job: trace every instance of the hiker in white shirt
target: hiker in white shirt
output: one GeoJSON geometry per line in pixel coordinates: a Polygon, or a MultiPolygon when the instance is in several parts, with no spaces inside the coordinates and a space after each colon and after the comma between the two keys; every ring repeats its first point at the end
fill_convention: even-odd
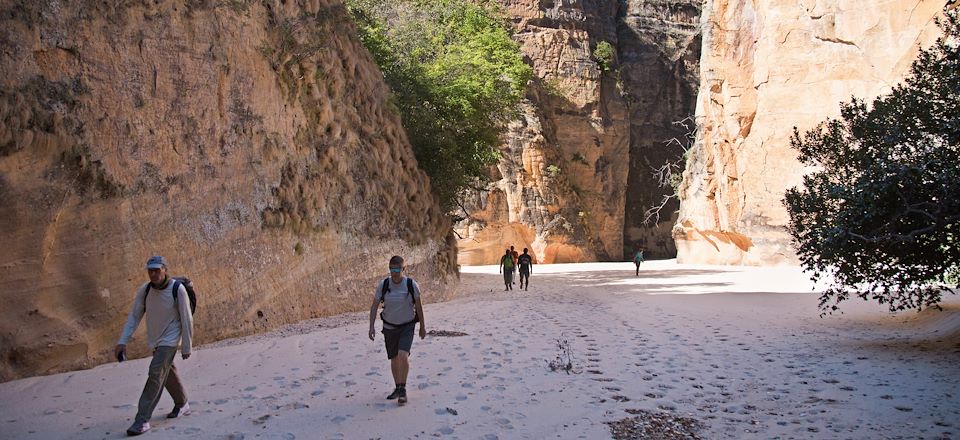
{"type": "Polygon", "coordinates": [[[383,334],[388,358],[391,363],[391,370],[395,383],[395,389],[386,399],[397,399],[400,404],[407,402],[406,381],[409,371],[409,355],[414,337],[414,327],[419,323],[419,335],[422,340],[426,334],[420,290],[416,282],[407,277],[403,276],[404,262],[401,256],[393,256],[389,262],[390,276],[378,284],[370,311],[369,340],[375,340],[375,325],[376,313],[382,302],[383,310],[381,317],[383,324],[383,334]]]}
{"type": "Polygon", "coordinates": [[[130,312],[115,350],[118,361],[126,360],[126,345],[146,313],[147,320],[147,342],[153,350],[153,356],[149,367],[147,380],[138,404],[138,410],[133,424],[127,431],[128,436],[139,435],[150,430],[149,421],[165,388],[174,400],[174,408],[167,418],[175,418],[185,414],[189,411],[187,396],[178,376],[173,362],[179,345],[184,360],[190,357],[192,348],[192,333],[193,321],[189,298],[183,285],[167,276],[166,260],[161,256],[153,256],[148,260],[146,267],[150,281],[138,289],[130,312]]]}

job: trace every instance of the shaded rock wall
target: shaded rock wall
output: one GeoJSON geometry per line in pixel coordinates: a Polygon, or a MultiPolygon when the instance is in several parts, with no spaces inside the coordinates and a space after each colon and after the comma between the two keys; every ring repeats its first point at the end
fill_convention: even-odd
{"type": "Polygon", "coordinates": [[[618,30],[618,50],[622,96],[628,106],[630,129],[629,173],[626,185],[624,227],[624,255],[631,259],[634,246],[644,247],[646,258],[672,258],[677,255],[671,232],[680,203],[674,196],[663,205],[664,197],[674,195],[674,187],[661,185],[654,171],[668,162],[681,162],[684,149],[690,146],[689,136],[694,130],[693,118],[699,81],[700,37],[699,21],[703,0],[632,0],[627,3],[618,30]],[[651,218],[652,224],[644,224],[648,210],[662,204],[658,222],[651,218]]]}
{"type": "Polygon", "coordinates": [[[671,123],[692,115],[698,55],[697,16],[700,1],[570,1],[502,0],[514,24],[515,39],[533,67],[536,79],[530,86],[520,119],[512,124],[502,148],[503,158],[491,173],[494,181],[487,191],[474,192],[465,204],[467,219],[455,225],[459,235],[460,261],[466,264],[495,264],[508,245],[530,248],[539,263],[622,260],[626,249],[639,242],[652,248],[661,243],[663,256],[673,256],[670,240],[671,206],[661,227],[642,227],[642,213],[659,201],[666,190],[654,184],[651,166],[670,158],[679,158],[683,150],[666,145],[666,140],[683,133],[671,123]],[[602,70],[592,53],[600,42],[610,43],[617,51],[609,70],[602,70]]]}
{"type": "MultiPolygon", "coordinates": [[[[264,330],[301,319],[366,308],[391,254],[403,255],[431,301],[449,295],[455,282],[455,243],[448,235],[450,224],[430,194],[428,178],[418,168],[398,118],[387,104],[388,91],[371,57],[361,45],[340,1],[181,1],[75,2],[2,0],[0,8],[0,202],[0,297],[6,305],[0,312],[0,380],[94,365],[108,360],[137,287],[147,280],[143,265],[149,254],[166,255],[172,273],[192,276],[200,293],[195,335],[200,343],[264,330]]],[[[131,347],[135,356],[146,355],[142,325],[131,347]]]]}
{"type": "Polygon", "coordinates": [[[890,90],[905,75],[919,48],[932,42],[941,33],[933,21],[945,2],[929,0],[898,1],[778,0],[759,2],[744,0],[708,0],[703,11],[703,53],[700,66],[701,78],[696,114],[700,132],[694,149],[690,153],[681,194],[680,216],[674,229],[680,263],[697,263],[765,265],[797,262],[786,228],[790,219],[782,203],[784,190],[800,184],[803,170],[788,142],[794,126],[805,131],[826,118],[839,116],[839,103],[855,96],[868,100],[890,90]]]}

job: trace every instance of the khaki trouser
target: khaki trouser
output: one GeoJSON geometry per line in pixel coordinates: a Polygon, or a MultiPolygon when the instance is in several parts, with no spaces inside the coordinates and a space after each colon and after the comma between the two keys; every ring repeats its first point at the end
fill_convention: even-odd
{"type": "Polygon", "coordinates": [[[139,401],[136,422],[141,423],[149,421],[158,403],[164,389],[166,389],[173,399],[175,406],[182,407],[187,401],[186,394],[176,372],[176,368],[173,363],[178,347],[159,346],[154,350],[153,357],[148,370],[148,377],[139,401]]]}

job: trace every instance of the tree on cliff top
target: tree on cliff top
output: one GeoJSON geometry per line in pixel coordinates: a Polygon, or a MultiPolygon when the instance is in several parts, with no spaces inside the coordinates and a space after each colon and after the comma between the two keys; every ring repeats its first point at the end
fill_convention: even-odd
{"type": "Polygon", "coordinates": [[[960,25],[956,11],[947,11],[938,23],[945,34],[930,49],[920,51],[906,79],[889,94],[875,99],[870,107],[857,98],[841,105],[841,119],[829,120],[801,136],[796,127],[790,144],[800,152],[799,160],[818,170],[804,177],[803,187],[788,190],[784,200],[791,217],[790,230],[804,267],[814,273],[813,279],[832,280],[820,298],[820,308],[824,313],[838,310],[838,304],[852,295],[886,304],[891,311],[937,307],[943,292],[956,293],[960,261],[960,47],[960,25]]]}
{"type": "Polygon", "coordinates": [[[362,42],[373,55],[393,92],[393,100],[415,152],[419,165],[431,177],[431,184],[444,209],[449,212],[456,206],[458,195],[464,190],[486,181],[489,168],[500,158],[497,148],[508,121],[514,117],[526,84],[532,75],[532,69],[524,63],[518,45],[511,39],[506,21],[495,2],[459,0],[348,0],[348,6],[357,24],[362,42]]]}

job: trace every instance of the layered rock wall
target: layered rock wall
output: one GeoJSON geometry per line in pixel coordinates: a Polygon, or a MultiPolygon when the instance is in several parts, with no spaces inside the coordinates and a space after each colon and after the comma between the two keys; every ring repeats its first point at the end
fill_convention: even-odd
{"type": "Polygon", "coordinates": [[[700,1],[632,0],[627,2],[611,0],[545,2],[529,0],[502,0],[513,21],[515,37],[537,76],[530,88],[520,118],[510,128],[502,148],[503,158],[492,173],[493,185],[470,196],[465,205],[467,219],[458,224],[460,261],[466,264],[495,264],[506,246],[529,247],[539,263],[622,260],[626,250],[639,243],[664,256],[673,256],[670,228],[676,204],[666,207],[663,225],[643,226],[644,213],[673,189],[658,186],[652,169],[681,156],[684,149],[666,144],[668,140],[686,133],[672,124],[692,115],[696,82],[696,64],[699,59],[698,18],[700,1]],[[597,60],[593,51],[606,42],[615,52],[610,60],[597,60]]]}
{"type": "MultiPolygon", "coordinates": [[[[24,2],[0,0],[0,200],[0,299],[0,380],[94,365],[109,359],[137,287],[147,280],[143,265],[149,255],[162,254],[169,260],[171,273],[193,277],[200,295],[195,334],[198,343],[260,331],[301,319],[367,308],[390,255],[402,254],[430,300],[449,294],[455,279],[455,243],[448,236],[450,228],[414,158],[377,67],[358,39],[343,5],[337,0],[291,1],[232,1],[24,2]]],[[[147,354],[142,325],[131,346],[134,357],[147,354]]]]}
{"type": "Polygon", "coordinates": [[[905,76],[920,47],[928,45],[941,33],[933,21],[945,3],[941,0],[884,1],[794,0],[708,0],[702,15],[703,39],[700,88],[696,112],[699,136],[689,158],[681,193],[680,215],[674,230],[680,263],[697,263],[765,265],[797,262],[786,228],[790,220],[781,200],[786,189],[800,184],[803,170],[788,142],[794,126],[806,131],[825,119],[839,116],[839,103],[854,96],[868,100],[888,91],[905,76]]]}
{"type": "Polygon", "coordinates": [[[470,216],[455,228],[461,236],[459,261],[466,264],[496,264],[506,246],[528,247],[538,263],[580,262],[618,257],[622,252],[623,197],[627,174],[628,134],[625,109],[621,101],[606,98],[618,95],[615,84],[591,56],[599,41],[616,41],[617,1],[553,2],[547,4],[533,0],[503,0],[502,4],[513,19],[515,39],[534,69],[535,83],[529,89],[520,119],[511,125],[502,149],[503,158],[493,172],[493,184],[485,191],[479,191],[468,199],[465,206],[470,216]]]}

